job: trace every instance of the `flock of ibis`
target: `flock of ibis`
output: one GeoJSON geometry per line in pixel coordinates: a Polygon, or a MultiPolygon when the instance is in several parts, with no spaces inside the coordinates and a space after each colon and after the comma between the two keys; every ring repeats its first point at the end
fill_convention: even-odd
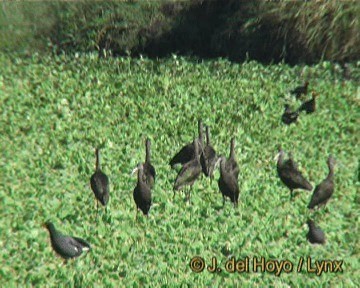
{"type": "MultiPolygon", "coordinates": [[[[235,137],[231,138],[229,158],[218,155],[211,144],[210,133],[210,127],[205,127],[206,145],[203,141],[203,122],[198,120],[198,137],[181,148],[170,161],[169,165],[173,168],[178,165],[182,166],[178,173],[173,188],[174,198],[178,190],[186,190],[186,200],[190,202],[192,187],[202,173],[212,181],[214,176],[214,171],[219,167],[220,175],[218,181],[218,187],[222,195],[224,206],[226,197],[233,203],[234,207],[238,205],[240,191],[238,181],[240,169],[235,156],[235,137]]],[[[145,143],[146,153],[145,162],[137,165],[132,174],[137,173],[137,184],[133,191],[133,197],[136,207],[136,219],[138,216],[138,209],[147,217],[152,204],[152,191],[156,178],[156,171],[151,162],[151,140],[147,138],[145,143]]],[[[313,187],[300,171],[290,152],[288,159],[285,161],[285,153],[279,145],[277,160],[277,172],[280,179],[290,190],[290,198],[293,198],[293,191],[297,189],[312,191],[313,187]]],[[[57,231],[51,222],[47,222],[45,226],[49,232],[53,249],[65,260],[79,256],[82,252],[91,249],[90,244],[84,240],[76,237],[65,236],[61,232],[57,231]]],[[[329,172],[326,178],[319,184],[315,188],[308,205],[309,209],[318,208],[328,202],[334,191],[334,169],[335,159],[330,155],[327,161],[329,172]]],[[[109,177],[101,170],[100,161],[100,152],[98,147],[95,151],[96,159],[96,169],[90,179],[91,188],[96,198],[98,207],[98,201],[105,207],[109,200],[109,177]]],[[[287,124],[293,123],[297,118],[300,112],[313,113],[315,109],[315,99],[316,95],[313,91],[311,100],[304,102],[296,112],[291,112],[288,104],[281,120],[287,124]]],[[[307,223],[309,230],[307,237],[310,243],[325,244],[325,234],[310,218],[307,223]]],[[[298,98],[302,95],[307,93],[309,83],[305,82],[305,86],[299,86],[291,92],[298,98]]]]}

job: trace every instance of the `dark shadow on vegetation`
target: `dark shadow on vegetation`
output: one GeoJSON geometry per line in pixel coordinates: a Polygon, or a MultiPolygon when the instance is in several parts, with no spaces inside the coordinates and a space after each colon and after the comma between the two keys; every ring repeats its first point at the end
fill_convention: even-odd
{"type": "Polygon", "coordinates": [[[224,57],[236,62],[251,59],[265,63],[284,61],[289,64],[306,63],[310,64],[323,60],[335,61],[341,63],[359,60],[360,50],[360,19],[360,1],[301,1],[293,2],[285,1],[203,0],[175,1],[129,1],[124,2],[104,1],[48,2],[44,3],[18,2],[3,2],[0,17],[0,23],[4,41],[0,45],[0,50],[13,52],[21,49],[30,55],[34,51],[50,51],[56,53],[93,52],[98,51],[100,57],[117,56],[136,56],[143,55],[153,58],[165,57],[174,54],[192,56],[203,58],[224,57]]]}

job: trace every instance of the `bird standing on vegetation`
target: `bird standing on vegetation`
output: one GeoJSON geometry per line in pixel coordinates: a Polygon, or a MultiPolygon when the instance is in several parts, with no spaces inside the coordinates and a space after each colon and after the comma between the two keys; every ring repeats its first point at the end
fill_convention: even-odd
{"type": "Polygon", "coordinates": [[[204,148],[203,153],[201,153],[200,160],[202,168],[202,170],[205,175],[205,176],[210,177],[210,181],[212,181],[215,164],[217,160],[216,152],[212,146],[211,147],[210,138],[210,129],[207,125],[206,128],[206,145],[204,148]]]}
{"type": "MultiPolygon", "coordinates": [[[[186,145],[173,157],[169,163],[173,169],[176,164],[180,164],[184,165],[184,164],[189,162],[190,161],[194,158],[195,151],[194,142],[193,142],[186,145]]],[[[198,122],[198,130],[199,138],[195,139],[198,144],[199,148],[199,152],[203,150],[203,128],[201,119],[199,119],[198,122]]]]}
{"type": "Polygon", "coordinates": [[[283,113],[281,118],[283,123],[287,125],[289,125],[296,122],[298,118],[299,114],[299,112],[297,111],[291,111],[290,107],[287,103],[285,106],[285,108],[284,113],[283,113]]]}
{"type": "MultiPolygon", "coordinates": [[[[91,187],[94,193],[97,200],[97,201],[100,201],[103,206],[106,206],[108,202],[109,198],[109,180],[106,174],[101,171],[100,162],[100,152],[98,148],[97,147],[95,151],[96,157],[96,168],[95,173],[91,176],[90,181],[91,187]]],[[[98,209],[98,202],[97,203],[97,211],[98,209]]]]}
{"type": "Polygon", "coordinates": [[[230,198],[231,202],[234,203],[234,207],[236,207],[238,203],[239,192],[239,188],[237,180],[237,177],[233,170],[229,170],[228,168],[229,162],[224,156],[221,156],[217,162],[218,164],[220,161],[220,177],[218,181],[218,186],[223,196],[223,205],[225,205],[225,196],[230,198]]]}
{"type": "Polygon", "coordinates": [[[149,138],[147,138],[145,143],[146,149],[146,156],[144,164],[143,162],[143,167],[145,179],[146,182],[149,186],[151,189],[154,185],[156,176],[156,172],[154,167],[151,163],[151,150],[150,152],[151,143],[149,138]]]}
{"type": "Polygon", "coordinates": [[[235,140],[234,136],[231,140],[230,145],[230,153],[229,158],[226,162],[225,164],[225,168],[226,170],[234,175],[236,180],[238,180],[239,171],[239,167],[237,161],[236,162],[235,149],[235,140]]]}
{"type": "Polygon", "coordinates": [[[326,241],[324,232],[321,229],[321,228],[315,225],[314,221],[310,220],[308,220],[307,225],[308,223],[309,231],[307,234],[307,238],[310,243],[315,244],[324,244],[325,242],[326,241]]]}
{"type": "Polygon", "coordinates": [[[299,99],[303,93],[305,95],[307,94],[309,82],[307,81],[306,81],[303,86],[299,86],[294,89],[295,90],[290,91],[290,93],[295,95],[297,100],[298,99],[299,99]]]}
{"type": "Polygon", "coordinates": [[[328,158],[327,163],[329,170],[328,176],[318,185],[316,187],[311,198],[310,202],[308,206],[309,209],[313,209],[316,206],[326,205],[326,204],[331,197],[334,191],[334,173],[335,159],[330,155],[328,158]]]}
{"type": "Polygon", "coordinates": [[[90,244],[84,240],[80,238],[67,236],[63,235],[61,232],[57,231],[52,223],[48,221],[44,225],[50,233],[51,244],[55,252],[59,255],[66,260],[68,259],[77,257],[81,255],[83,251],[87,251],[91,249],[90,244]]]}
{"type": "Polygon", "coordinates": [[[201,165],[199,159],[199,144],[196,138],[193,142],[193,143],[195,150],[194,158],[190,161],[185,164],[179,172],[175,181],[174,188],[173,186],[174,192],[174,197],[175,195],[175,191],[177,191],[183,188],[184,186],[189,185],[190,187],[189,192],[187,196],[187,200],[190,200],[191,190],[193,185],[195,181],[200,175],[202,171],[201,165]]]}
{"type": "Polygon", "coordinates": [[[299,107],[298,112],[304,111],[308,114],[315,112],[316,108],[316,97],[319,95],[315,92],[312,92],[312,99],[309,100],[305,102],[299,107]]]}
{"type": "Polygon", "coordinates": [[[290,190],[290,195],[292,199],[293,195],[293,190],[298,189],[302,189],[310,191],[312,190],[312,186],[304,177],[298,169],[296,164],[290,155],[289,159],[285,161],[284,158],[284,151],[279,146],[279,152],[277,156],[278,157],[277,166],[277,171],[278,175],[281,180],[290,190]]]}
{"type": "MultiPolygon", "coordinates": [[[[149,212],[152,202],[151,197],[151,191],[150,187],[146,181],[145,172],[144,167],[145,169],[145,164],[138,164],[138,166],[133,170],[132,174],[134,174],[137,170],[138,174],[138,179],[137,184],[133,192],[133,197],[137,207],[136,211],[141,210],[145,216],[148,216],[148,212],[149,212]]],[[[137,216],[137,211],[136,213],[136,218],[137,216]]]]}

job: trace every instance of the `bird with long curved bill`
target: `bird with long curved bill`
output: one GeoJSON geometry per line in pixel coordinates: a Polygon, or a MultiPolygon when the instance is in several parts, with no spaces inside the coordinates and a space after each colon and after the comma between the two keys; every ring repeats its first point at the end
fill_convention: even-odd
{"type": "Polygon", "coordinates": [[[293,194],[293,190],[297,189],[301,189],[311,191],[312,189],[312,185],[305,178],[298,169],[298,166],[293,159],[291,155],[288,160],[284,160],[284,152],[281,147],[278,147],[279,152],[275,158],[277,158],[277,171],[278,175],[281,180],[290,190],[290,197],[292,200],[293,194]]]}
{"type": "Polygon", "coordinates": [[[173,168],[178,164],[184,165],[193,159],[194,159],[195,149],[194,142],[195,140],[198,144],[199,151],[202,151],[204,146],[203,145],[203,128],[202,121],[200,118],[198,121],[198,131],[199,137],[195,139],[194,140],[193,142],[189,143],[181,148],[181,150],[171,159],[169,163],[172,168],[173,168]]]}
{"type": "Polygon", "coordinates": [[[327,163],[329,171],[327,177],[319,184],[316,187],[311,198],[310,202],[308,206],[309,209],[312,209],[317,206],[318,208],[323,205],[325,206],[333,194],[334,192],[334,174],[335,160],[331,154],[327,159],[327,163]]]}
{"type": "Polygon", "coordinates": [[[190,200],[191,192],[193,185],[195,181],[200,175],[202,171],[202,169],[199,158],[199,145],[196,139],[195,141],[194,139],[193,143],[195,150],[194,158],[190,161],[183,165],[182,169],[179,172],[175,181],[173,189],[174,193],[174,198],[175,196],[175,192],[187,186],[189,186],[190,187],[188,192],[187,199],[189,202],[190,200]]]}
{"type": "Polygon", "coordinates": [[[212,146],[211,144],[210,133],[210,129],[207,125],[206,128],[206,145],[204,148],[203,153],[201,153],[200,160],[202,168],[202,170],[205,176],[210,178],[210,183],[212,182],[214,170],[215,168],[215,164],[218,158],[215,150],[212,146]]]}
{"type": "Polygon", "coordinates": [[[149,211],[152,204],[152,199],[151,190],[149,185],[146,181],[146,178],[144,174],[144,164],[139,163],[136,168],[132,171],[132,175],[136,173],[137,171],[137,184],[133,192],[133,196],[136,206],[136,220],[137,218],[138,208],[142,211],[145,216],[148,216],[149,211]]]}
{"type": "Polygon", "coordinates": [[[96,169],[90,179],[90,184],[96,198],[97,208],[97,213],[98,211],[98,200],[105,208],[109,200],[109,179],[107,175],[103,172],[102,172],[100,164],[100,151],[97,147],[95,151],[96,157],[96,169]]]}
{"type": "Polygon", "coordinates": [[[51,244],[54,251],[65,260],[65,264],[68,259],[79,257],[84,251],[91,251],[91,247],[89,243],[81,238],[64,235],[59,231],[55,228],[54,224],[48,221],[43,226],[49,231],[50,235],[51,244]]]}

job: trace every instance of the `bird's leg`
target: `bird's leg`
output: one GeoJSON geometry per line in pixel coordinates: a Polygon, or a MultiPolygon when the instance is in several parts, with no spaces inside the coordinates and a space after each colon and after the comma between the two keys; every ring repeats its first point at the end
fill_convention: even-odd
{"type": "Polygon", "coordinates": [[[225,205],[225,196],[223,194],[223,208],[225,205]]]}
{"type": "Polygon", "coordinates": [[[294,190],[290,189],[290,200],[294,199],[293,198],[293,191],[294,190]]]}

